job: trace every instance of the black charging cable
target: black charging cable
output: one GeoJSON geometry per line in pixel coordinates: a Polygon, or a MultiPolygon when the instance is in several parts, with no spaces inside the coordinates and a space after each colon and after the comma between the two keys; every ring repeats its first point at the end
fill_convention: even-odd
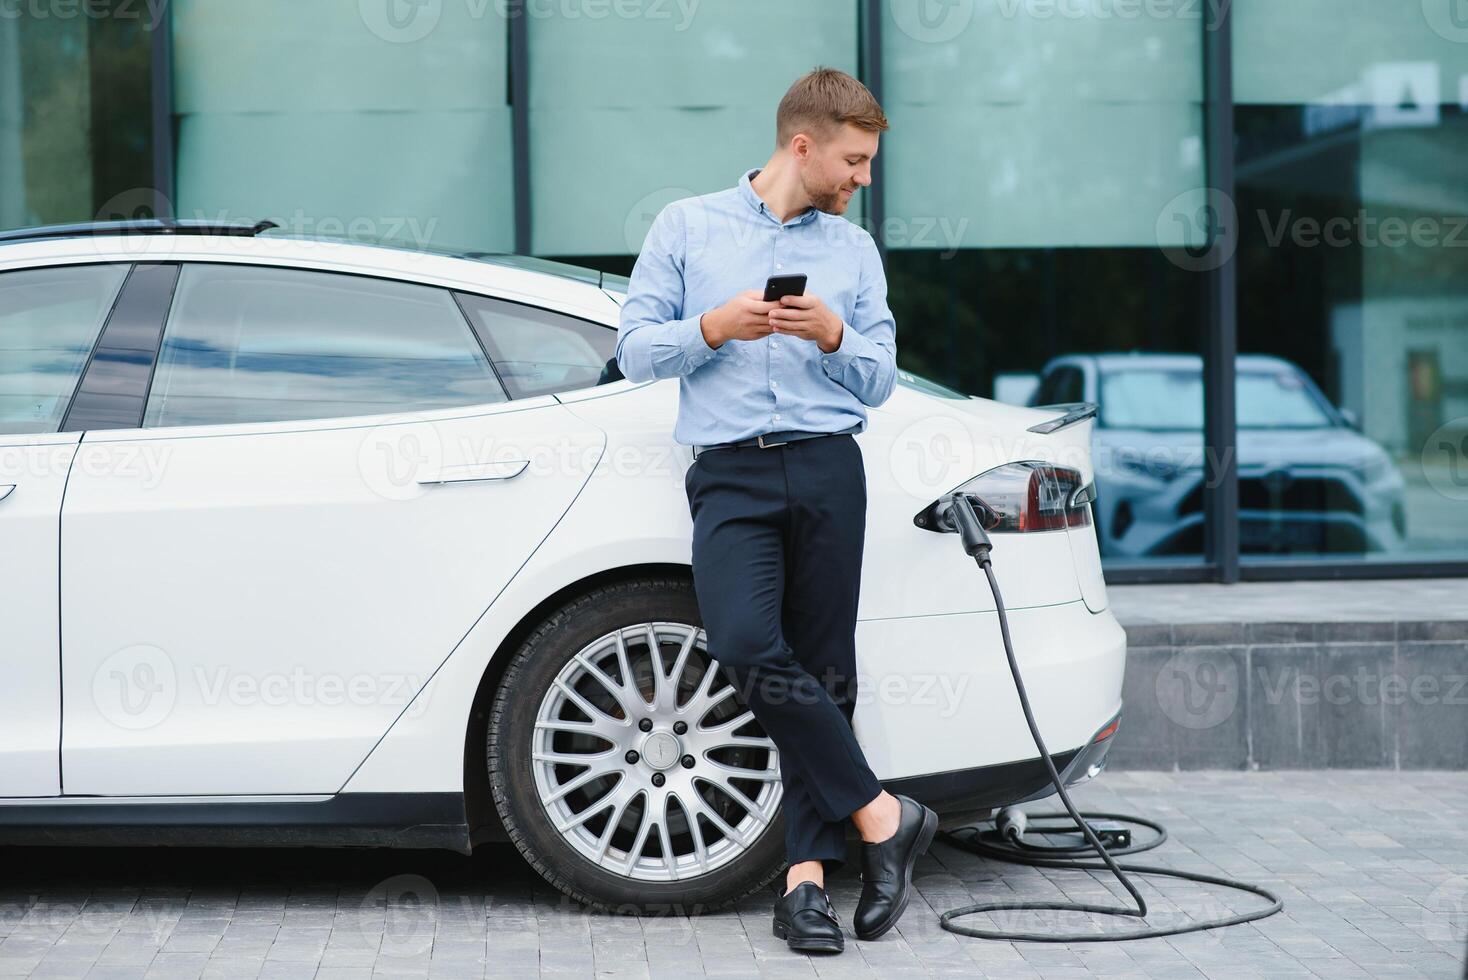
{"type": "MultiPolygon", "coordinates": [[[[1008,663],[1028,728],[1073,827],[1086,838],[1085,849],[1097,852],[1102,862],[1083,861],[1044,855],[1055,848],[996,846],[974,834],[964,837],[945,831],[938,835],[954,846],[1008,862],[1041,867],[1082,870],[1109,870],[1135,901],[1136,907],[1040,901],[977,903],[941,912],[940,925],[949,931],[968,936],[1006,941],[1071,942],[1121,941],[1184,934],[1259,920],[1282,910],[1283,902],[1263,887],[1223,877],[1162,867],[1118,864],[1084,818],[1108,818],[1148,826],[1158,833],[1155,839],[1121,851],[1129,854],[1159,846],[1167,835],[1160,824],[1114,814],[1084,814],[1076,809],[1045,745],[1032,712],[1011,641],[1005,608],[990,560],[991,542],[975,508],[989,512],[983,503],[962,492],[948,497],[944,510],[952,525],[943,529],[959,532],[966,551],[986,574],[995,602],[1008,663]],[[1271,903],[1266,908],[1221,918],[1193,920],[1181,925],[1136,930],[1077,933],[1033,933],[973,928],[956,922],[959,917],[983,913],[1033,911],[1073,911],[1146,919],[1147,903],[1125,871],[1141,876],[1170,877],[1252,893],[1271,903]]],[[[1013,843],[1024,835],[1023,825],[1002,834],[1013,843]]],[[[1070,852],[1083,848],[1066,846],[1058,849],[1070,852]]],[[[1057,817],[1061,814],[1047,814],[1034,819],[1057,817]]]]}

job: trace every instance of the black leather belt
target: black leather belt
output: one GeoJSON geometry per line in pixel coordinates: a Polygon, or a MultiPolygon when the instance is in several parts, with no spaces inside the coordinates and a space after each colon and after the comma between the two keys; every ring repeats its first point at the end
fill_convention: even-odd
{"type": "Polygon", "coordinates": [[[754,447],[763,448],[771,448],[802,440],[818,437],[854,433],[861,431],[861,422],[844,429],[832,432],[826,431],[790,430],[786,431],[766,433],[742,440],[717,444],[703,445],[693,445],[692,450],[694,459],[702,452],[712,449],[754,447]]]}

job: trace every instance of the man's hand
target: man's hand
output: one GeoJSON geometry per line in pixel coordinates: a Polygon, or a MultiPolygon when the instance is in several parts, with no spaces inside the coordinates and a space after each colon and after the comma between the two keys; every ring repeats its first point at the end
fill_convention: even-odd
{"type": "Polygon", "coordinates": [[[834,352],[840,345],[844,328],[842,319],[828,308],[820,298],[812,294],[807,293],[799,296],[784,296],[778,304],[765,304],[775,307],[769,314],[769,320],[775,333],[801,337],[816,342],[821,351],[828,354],[834,352]]]}
{"type": "Polygon", "coordinates": [[[771,333],[770,313],[778,307],[779,303],[763,301],[763,292],[756,290],[746,290],[733,297],[722,306],[707,312],[700,318],[700,325],[709,346],[716,349],[729,339],[748,340],[758,339],[771,333]]]}

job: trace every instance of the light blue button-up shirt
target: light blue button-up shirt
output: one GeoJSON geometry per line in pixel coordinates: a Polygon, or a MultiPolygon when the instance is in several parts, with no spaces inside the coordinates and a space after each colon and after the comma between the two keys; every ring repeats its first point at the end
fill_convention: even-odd
{"type": "Polygon", "coordinates": [[[621,314],[615,357],[624,377],[635,382],[679,377],[679,406],[673,437],[683,445],[707,445],[789,430],[836,431],[867,422],[866,406],[877,407],[890,397],[896,381],[895,321],[886,301],[886,278],[872,235],[855,223],[813,207],[782,223],[750,185],[757,169],[745,172],[735,188],[672,202],[656,216],[635,264],[621,314]],[[704,339],[699,318],[744,290],[762,290],[769,275],[806,273],[806,292],[817,296],[844,321],[839,349],[825,355],[814,340],[775,333],[752,341],[729,339],[714,350],[704,339]]]}

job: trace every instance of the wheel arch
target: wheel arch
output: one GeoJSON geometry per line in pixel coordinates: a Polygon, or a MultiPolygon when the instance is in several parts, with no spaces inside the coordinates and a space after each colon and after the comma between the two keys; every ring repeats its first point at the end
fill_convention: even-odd
{"type": "Polygon", "coordinates": [[[533,630],[556,610],[581,595],[594,589],[629,581],[652,578],[671,578],[692,584],[692,570],[690,565],[667,562],[647,562],[603,569],[565,584],[534,605],[514,625],[496,648],[480,678],[464,728],[464,804],[470,831],[470,845],[509,841],[492,797],[489,781],[485,733],[491,706],[513,653],[533,630]]]}

